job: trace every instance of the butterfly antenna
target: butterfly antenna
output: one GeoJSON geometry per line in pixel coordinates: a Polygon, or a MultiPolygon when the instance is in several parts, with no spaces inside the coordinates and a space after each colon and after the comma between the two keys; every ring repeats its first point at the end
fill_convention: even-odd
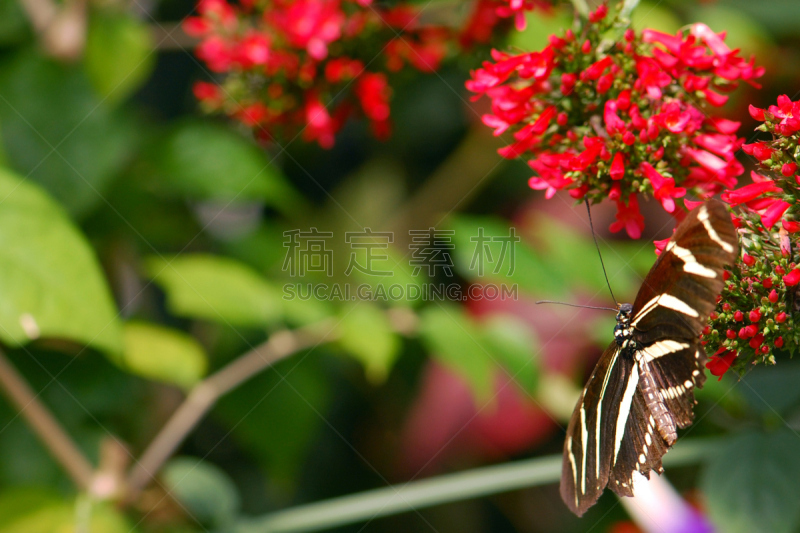
{"type": "Polygon", "coordinates": [[[574,304],[549,300],[542,300],[534,302],[537,304],[555,304],[568,306],[573,307],[590,309],[607,310],[617,312],[618,310],[617,308],[603,307],[590,306],[574,304]]]}
{"type": "Polygon", "coordinates": [[[619,308],[619,304],[616,299],[611,288],[610,284],[604,264],[602,256],[593,226],[589,203],[588,204],[588,199],[584,198],[584,202],[586,206],[587,210],[588,218],[593,239],[600,259],[601,265],[608,288],[614,302],[619,308]]]}

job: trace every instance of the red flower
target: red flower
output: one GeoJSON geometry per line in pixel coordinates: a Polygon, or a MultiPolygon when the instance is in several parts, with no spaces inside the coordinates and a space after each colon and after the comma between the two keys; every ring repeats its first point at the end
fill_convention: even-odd
{"type": "Polygon", "coordinates": [[[386,75],[379,73],[364,73],[358,79],[354,91],[356,96],[360,101],[364,114],[369,118],[373,125],[373,129],[378,138],[384,138],[389,131],[389,127],[388,123],[390,112],[389,100],[391,96],[391,92],[386,75]]]}
{"type": "Polygon", "coordinates": [[[339,0],[281,0],[276,2],[275,8],[267,13],[267,19],[276,31],[283,34],[292,47],[305,50],[314,60],[323,60],[328,54],[328,45],[340,38],[346,15],[340,10],[339,0]]]}
{"type": "Polygon", "coordinates": [[[610,231],[615,233],[624,228],[631,238],[636,239],[641,238],[641,233],[644,227],[644,219],[639,210],[638,200],[636,194],[631,194],[628,200],[628,206],[621,201],[617,201],[617,208],[616,221],[610,225],[610,231]]]}
{"type": "Polygon", "coordinates": [[[661,254],[665,249],[671,238],[666,238],[666,239],[654,241],[655,251],[655,252],[657,256],[661,254]]]}
{"type": "Polygon", "coordinates": [[[609,173],[613,181],[614,180],[619,180],[623,178],[625,172],[624,157],[621,152],[617,152],[614,156],[612,162],[609,173]]]}
{"type": "Polygon", "coordinates": [[[787,274],[782,277],[783,281],[786,286],[792,286],[797,285],[800,281],[800,268],[796,268],[787,274]]]}
{"type": "Polygon", "coordinates": [[[745,186],[735,190],[726,190],[721,196],[722,200],[734,207],[735,206],[749,202],[768,192],[774,192],[782,190],[771,181],[761,181],[745,186]]]}
{"type": "Polygon", "coordinates": [[[653,187],[655,198],[661,201],[662,205],[667,212],[672,213],[675,211],[675,205],[674,198],[682,198],[686,193],[686,189],[679,187],[675,187],[674,179],[665,177],[658,172],[648,162],[643,162],[641,166],[642,173],[650,180],[653,187]]]}
{"type": "Polygon", "coordinates": [[[789,203],[782,200],[775,199],[765,210],[761,217],[761,221],[765,228],[769,229],[773,227],[791,205],[789,203]]]}
{"type": "Polygon", "coordinates": [[[338,130],[338,126],[329,113],[326,107],[314,96],[310,95],[306,102],[305,108],[306,126],[303,132],[303,140],[310,141],[316,140],[321,147],[326,148],[333,147],[335,134],[338,130]]]}
{"type": "Polygon", "coordinates": [[[758,143],[746,144],[742,144],[742,150],[749,155],[753,155],[755,157],[760,161],[764,161],[770,158],[774,151],[766,142],[756,142],[758,143]]]}
{"type": "Polygon", "coordinates": [[[724,373],[728,371],[737,356],[736,352],[728,350],[722,345],[706,364],[706,368],[708,368],[712,375],[719,376],[720,381],[724,373]]]}
{"type": "Polygon", "coordinates": [[[787,230],[790,233],[794,233],[800,231],[800,222],[794,221],[790,221],[785,219],[781,221],[783,228],[787,230]]]}

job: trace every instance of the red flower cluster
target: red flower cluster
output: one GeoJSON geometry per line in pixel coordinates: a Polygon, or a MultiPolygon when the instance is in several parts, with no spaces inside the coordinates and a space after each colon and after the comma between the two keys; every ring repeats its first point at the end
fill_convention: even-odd
{"type": "Polygon", "coordinates": [[[800,335],[795,331],[792,304],[797,298],[800,285],[800,223],[796,219],[800,185],[800,177],[797,173],[798,135],[800,128],[800,102],[793,102],[786,96],[780,96],[777,105],[761,110],[750,105],[751,116],[764,123],[756,129],[772,134],[772,139],[742,146],[743,150],[757,161],[764,173],[752,172],[753,183],[734,190],[727,190],[722,195],[723,200],[740,210],[734,221],[740,232],[743,254],[731,272],[726,272],[726,283],[717,310],[705,333],[705,341],[713,356],[707,365],[715,375],[722,375],[730,366],[742,371],[748,362],[765,361],[775,363],[774,349],[793,351],[800,345],[800,335]]]}
{"type": "Polygon", "coordinates": [[[515,142],[499,151],[506,158],[526,157],[536,174],[530,181],[531,188],[545,190],[548,198],[564,188],[576,199],[589,198],[593,203],[609,197],[618,204],[617,222],[611,225],[612,232],[625,229],[631,237],[638,238],[644,225],[636,199],[637,193],[649,193],[660,201],[665,210],[680,218],[683,213],[675,203],[689,191],[703,197],[734,186],[744,167],[733,157],[742,142],[735,136],[740,123],[707,115],[707,108],[723,105],[728,98],[721,93],[734,89],[740,79],[751,83],[764,72],[725,45],[722,37],[702,24],[695,24],[688,35],[669,35],[647,29],[640,34],[626,30],[623,42],[608,45],[605,40],[617,23],[603,5],[591,14],[579,36],[568,29],[562,37],[550,36],[550,45],[540,51],[518,54],[493,51],[492,60],[473,72],[466,88],[491,99],[492,109],[482,120],[499,135],[512,130],[515,142]]]}
{"type": "Polygon", "coordinates": [[[424,72],[436,71],[452,47],[451,43],[458,35],[453,29],[420,25],[418,9],[407,2],[396,2],[389,10],[373,5],[372,0],[276,0],[266,3],[243,0],[234,5],[224,0],[200,0],[197,8],[198,16],[188,18],[184,24],[185,32],[202,40],[195,53],[212,71],[227,74],[222,85],[200,82],[193,87],[195,95],[207,110],[223,112],[254,128],[261,136],[292,135],[301,130],[303,139],[317,142],[325,148],[332,146],[335,135],[353,112],[359,109],[371,123],[375,134],[381,138],[388,137],[391,90],[386,72],[397,71],[408,65],[424,72]]]}

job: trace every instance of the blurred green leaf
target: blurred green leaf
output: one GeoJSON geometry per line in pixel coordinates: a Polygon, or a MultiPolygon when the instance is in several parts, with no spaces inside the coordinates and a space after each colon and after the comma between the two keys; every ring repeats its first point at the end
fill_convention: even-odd
{"type": "Polygon", "coordinates": [[[277,320],[281,315],[282,302],[276,290],[261,276],[247,265],[226,257],[202,254],[188,254],[169,259],[151,257],[145,263],[145,272],[166,292],[168,308],[174,315],[209,320],[235,326],[263,327],[277,320]]]}
{"type": "Polygon", "coordinates": [[[91,248],[60,207],[36,186],[19,178],[10,172],[0,169],[0,197],[3,201],[0,213],[0,339],[12,345],[22,345],[37,337],[64,338],[92,346],[115,358],[122,352],[122,339],[116,310],[101,270],[91,248]]]}
{"type": "Polygon", "coordinates": [[[631,15],[631,25],[635,30],[640,31],[646,28],[657,30],[669,34],[675,34],[683,25],[681,21],[672,10],[658,2],[641,2],[631,15]]]}
{"type": "Polygon", "coordinates": [[[353,282],[352,288],[355,295],[358,286],[362,284],[369,287],[370,298],[376,301],[381,301],[391,306],[419,306],[425,302],[424,291],[424,286],[427,279],[425,268],[420,268],[420,272],[414,273],[415,268],[410,262],[410,257],[393,246],[386,249],[375,249],[369,253],[365,248],[353,248],[347,251],[350,255],[349,264],[356,264],[365,270],[353,269],[349,275],[353,282]],[[371,260],[367,260],[367,253],[371,254],[371,260]]]}
{"type": "Polygon", "coordinates": [[[227,531],[239,512],[240,500],[236,487],[226,473],[216,466],[203,460],[186,457],[180,457],[169,462],[165,467],[162,474],[166,487],[187,509],[191,516],[205,526],[215,530],[227,531]]]}
{"type": "Polygon", "coordinates": [[[302,207],[301,198],[290,186],[277,166],[256,146],[228,129],[208,122],[189,121],[183,123],[174,129],[154,147],[153,160],[153,174],[149,179],[153,186],[171,193],[198,199],[249,200],[260,200],[284,213],[294,213],[302,207]]]}
{"type": "Polygon", "coordinates": [[[780,416],[800,402],[800,364],[793,361],[783,360],[779,366],[767,367],[761,366],[754,368],[743,377],[737,389],[754,411],[759,414],[766,415],[771,418],[780,416]]]}
{"type": "Polygon", "coordinates": [[[485,345],[497,361],[503,364],[510,378],[528,394],[535,394],[539,381],[539,362],[536,357],[539,350],[539,343],[533,336],[530,328],[518,318],[510,315],[493,315],[491,319],[482,325],[485,345]]]}
{"type": "MultiPolygon", "coordinates": [[[[553,277],[546,265],[525,242],[508,243],[505,248],[501,239],[512,237],[511,229],[506,221],[495,217],[477,217],[461,215],[454,215],[448,218],[448,226],[455,232],[453,238],[454,246],[453,255],[454,265],[461,275],[475,282],[516,283],[523,291],[531,293],[555,293],[560,294],[566,291],[567,287],[563,279],[553,277]]],[[[519,239],[519,233],[515,231],[515,235],[519,239]]]]}
{"type": "Polygon", "coordinates": [[[88,77],[98,92],[109,102],[118,102],[126,98],[144,83],[151,73],[155,65],[156,56],[150,30],[147,24],[129,14],[107,10],[94,10],[89,19],[89,25],[84,59],[88,77]]]}
{"type": "Polygon", "coordinates": [[[476,325],[460,308],[453,305],[444,304],[431,306],[423,310],[420,316],[420,325],[419,334],[423,342],[431,353],[431,356],[462,377],[470,386],[478,400],[488,400],[493,390],[495,365],[483,343],[483,338],[476,325]]]}
{"type": "Polygon", "coordinates": [[[795,38],[797,32],[797,21],[800,16],[800,4],[795,0],[772,0],[766,3],[753,2],[749,0],[726,0],[725,4],[750,19],[765,27],[774,36],[795,38]]]}
{"type": "MultiPolygon", "coordinates": [[[[13,520],[0,524],[0,533],[74,533],[80,531],[90,531],[94,533],[129,533],[135,531],[123,516],[110,505],[100,503],[84,502],[75,503],[61,500],[38,506],[13,520]],[[86,505],[86,517],[81,516],[75,506],[86,505]],[[81,523],[81,528],[77,527],[76,523],[81,523]]],[[[15,493],[10,493],[2,497],[18,498],[15,493]]]]}
{"type": "Polygon", "coordinates": [[[270,482],[285,490],[291,490],[298,480],[297,476],[326,415],[331,397],[331,390],[324,370],[317,359],[319,354],[313,353],[314,360],[307,360],[305,354],[301,353],[290,359],[276,365],[272,369],[257,376],[220,400],[214,411],[231,426],[233,438],[257,458],[265,470],[270,482]]]}
{"type": "MultiPolygon", "coordinates": [[[[513,255],[508,244],[504,250],[504,241],[515,235],[519,239],[521,230],[511,229],[506,221],[493,217],[476,217],[459,215],[448,218],[448,224],[454,231],[454,263],[460,274],[475,282],[517,284],[523,292],[562,299],[575,290],[582,290],[605,295],[608,291],[600,262],[591,236],[581,234],[562,223],[545,216],[537,216],[527,231],[538,245],[535,251],[523,239],[513,245],[513,255]],[[481,275],[481,261],[484,269],[481,275]]],[[[637,242],[615,242],[600,246],[612,286],[618,295],[634,294],[641,281],[638,273],[645,273],[655,260],[650,243],[637,242]]]]}
{"type": "MultiPolygon", "coordinates": [[[[573,290],[583,290],[603,297],[609,293],[598,253],[591,236],[579,233],[560,222],[545,216],[538,216],[531,228],[532,237],[537,243],[541,243],[541,249],[537,249],[548,267],[548,275],[550,279],[556,280],[573,290]]],[[[634,295],[640,286],[642,279],[639,274],[645,274],[656,260],[652,243],[648,241],[600,243],[600,248],[611,286],[617,296],[634,295]]]]}
{"type": "Polygon", "coordinates": [[[772,40],[768,34],[755,18],[748,16],[740,10],[717,4],[718,5],[695,5],[691,11],[690,19],[694,22],[702,22],[707,24],[714,32],[726,32],[725,43],[732,49],[741,49],[742,55],[746,57],[754,53],[759,60],[763,60],[762,52],[766,52],[772,40]]]}
{"type": "Polygon", "coordinates": [[[49,489],[33,487],[25,487],[6,491],[0,496],[0,531],[7,525],[12,523],[21,518],[34,513],[42,508],[56,504],[60,501],[58,495],[49,489]]]}
{"type": "Polygon", "coordinates": [[[363,364],[368,379],[374,383],[381,383],[386,379],[397,357],[400,346],[400,340],[393,330],[385,312],[377,306],[367,302],[361,302],[343,310],[339,324],[340,338],[340,343],[345,350],[363,364]]]}
{"type": "Polygon", "coordinates": [[[800,456],[797,452],[800,440],[796,433],[784,429],[772,433],[750,432],[737,435],[727,440],[724,445],[713,454],[700,480],[700,487],[704,494],[709,514],[716,526],[727,533],[750,533],[756,531],[768,531],[772,533],[790,533],[796,531],[800,523],[800,508],[797,504],[800,499],[800,456]]]}
{"type": "Polygon", "coordinates": [[[21,4],[18,0],[0,0],[0,45],[8,45],[20,42],[32,34],[29,23],[21,4]]]}
{"type": "Polygon", "coordinates": [[[192,337],[182,332],[160,326],[139,322],[131,322],[124,325],[125,352],[122,365],[129,371],[148,378],[166,382],[188,389],[202,378],[207,368],[207,358],[201,345],[192,337]]]}
{"type": "Polygon", "coordinates": [[[117,176],[134,148],[134,131],[128,119],[112,114],[108,106],[102,103],[81,70],[46,59],[31,51],[27,51],[10,56],[0,64],[0,120],[6,155],[15,169],[30,179],[41,184],[74,215],[82,215],[104,200],[104,195],[110,181],[117,176]]]}
{"type": "Polygon", "coordinates": [[[527,51],[541,50],[549,44],[549,36],[553,34],[560,36],[564,31],[572,26],[573,15],[571,7],[563,6],[550,15],[543,15],[539,9],[529,12],[526,17],[526,27],[524,31],[511,31],[509,46],[527,51]]]}

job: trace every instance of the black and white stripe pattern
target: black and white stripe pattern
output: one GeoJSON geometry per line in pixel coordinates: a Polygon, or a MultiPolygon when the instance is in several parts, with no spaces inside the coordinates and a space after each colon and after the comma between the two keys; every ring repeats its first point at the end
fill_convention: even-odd
{"type": "Polygon", "coordinates": [[[622,304],[618,315],[614,341],[603,354],[588,381],[569,423],[564,450],[561,485],[562,498],[572,511],[580,516],[594,504],[607,486],[619,495],[632,496],[632,474],[638,472],[649,478],[650,471],[663,472],[661,458],[677,439],[676,429],[690,425],[693,419],[694,389],[702,386],[705,380],[703,369],[706,357],[698,338],[723,286],[722,271],[732,264],[738,252],[736,233],[725,207],[718,201],[708,201],[690,213],[680,225],[645,279],[633,305],[622,304]]]}

